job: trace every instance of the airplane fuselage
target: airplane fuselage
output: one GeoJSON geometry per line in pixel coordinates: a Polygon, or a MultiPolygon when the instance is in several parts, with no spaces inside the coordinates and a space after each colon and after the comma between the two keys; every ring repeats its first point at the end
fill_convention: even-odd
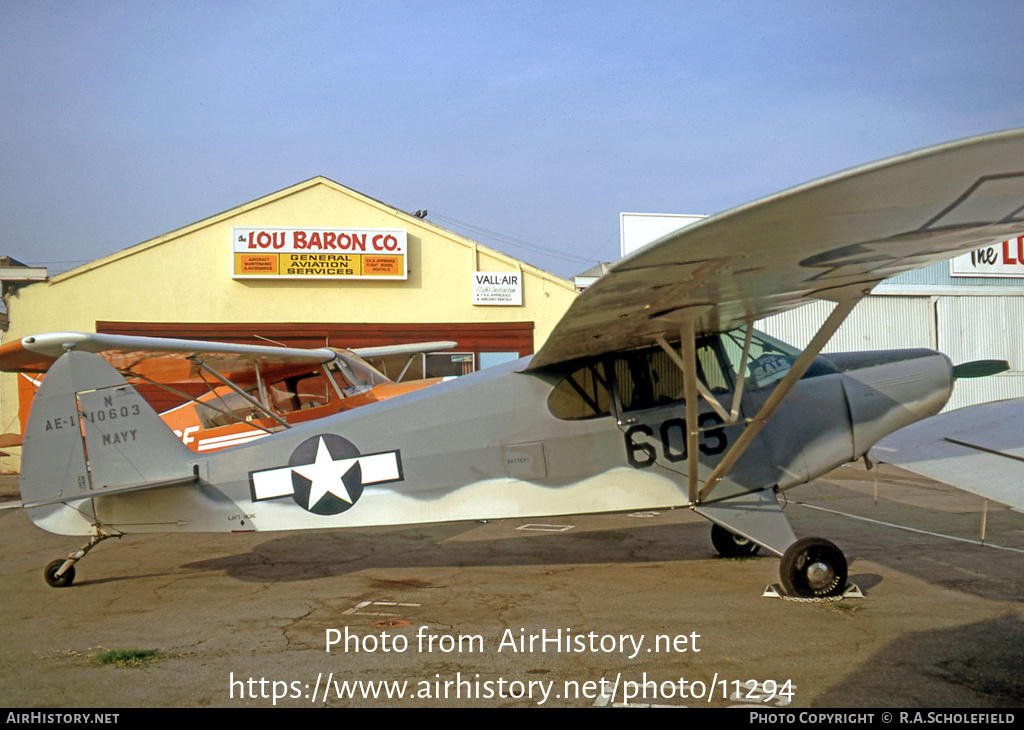
{"type": "MultiPolygon", "coordinates": [[[[32,508],[29,515],[43,528],[63,534],[90,534],[96,522],[122,532],[291,530],[521,517],[694,505],[687,495],[687,420],[673,366],[654,349],[524,373],[527,359],[291,428],[254,443],[207,455],[188,453],[153,458],[151,480],[196,474],[198,483],[103,496],[105,484],[92,484],[96,497],[76,503],[74,511],[60,504],[32,508]]],[[[881,354],[820,357],[706,501],[712,504],[750,493],[767,494],[801,484],[862,455],[877,439],[942,407],[951,392],[952,368],[943,354],[920,350],[881,354]]],[[[774,370],[785,365],[773,355],[764,358],[771,367],[751,370],[737,419],[724,418],[702,398],[698,414],[699,481],[703,482],[733,445],[778,380],[774,370]]],[[[718,343],[708,342],[701,374],[727,406],[735,387],[727,366],[714,373],[718,343]]],[[[89,454],[103,447],[103,430],[130,431],[134,423],[128,417],[104,424],[84,423],[89,454]]],[[[790,537],[765,535],[760,540],[781,553],[790,537]]],[[[134,443],[111,445],[131,453],[134,443]]]]}

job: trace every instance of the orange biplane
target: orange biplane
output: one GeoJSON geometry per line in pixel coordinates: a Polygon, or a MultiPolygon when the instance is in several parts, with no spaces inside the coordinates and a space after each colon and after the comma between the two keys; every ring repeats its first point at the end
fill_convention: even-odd
{"type": "MultiPolygon", "coordinates": [[[[208,452],[243,444],[300,423],[410,392],[439,382],[442,377],[395,383],[366,361],[409,356],[454,348],[456,342],[442,341],[344,350],[333,348],[306,349],[134,336],[61,332],[26,337],[0,346],[0,371],[19,373],[19,420],[24,434],[33,396],[49,366],[69,349],[100,354],[136,386],[147,384],[167,392],[182,403],[160,415],[189,448],[198,452],[208,452]]],[[[21,434],[6,434],[0,438],[0,446],[21,445],[21,434]]]]}

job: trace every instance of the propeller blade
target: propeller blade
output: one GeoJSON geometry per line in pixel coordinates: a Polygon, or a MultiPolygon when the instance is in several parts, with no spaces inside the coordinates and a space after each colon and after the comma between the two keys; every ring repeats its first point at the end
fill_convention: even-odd
{"type": "Polygon", "coordinates": [[[1004,372],[1009,370],[1009,363],[1004,360],[978,360],[960,364],[954,367],[954,374],[957,379],[984,377],[1004,372]]]}

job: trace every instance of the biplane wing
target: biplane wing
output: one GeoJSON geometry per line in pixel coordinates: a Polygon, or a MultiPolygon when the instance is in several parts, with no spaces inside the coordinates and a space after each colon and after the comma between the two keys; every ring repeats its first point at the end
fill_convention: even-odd
{"type": "Polygon", "coordinates": [[[681,322],[690,318],[695,335],[729,331],[755,320],[819,299],[834,301],[861,297],[883,279],[951,257],[956,252],[1019,235],[1024,221],[1024,160],[1020,154],[1024,132],[1015,130],[945,144],[854,168],[699,221],[665,236],[619,261],[577,299],[529,366],[534,369],[557,362],[647,345],[659,337],[678,337],[681,322]]]}
{"type": "MultiPolygon", "coordinates": [[[[99,354],[121,372],[144,376],[157,381],[187,382],[196,378],[195,358],[199,358],[233,381],[249,382],[255,379],[254,370],[257,365],[265,370],[264,377],[270,377],[275,369],[324,364],[335,359],[337,350],[329,348],[309,349],[216,342],[184,339],[69,332],[60,332],[29,336],[0,346],[0,372],[45,373],[55,360],[69,349],[99,354]]],[[[451,349],[457,345],[452,340],[358,348],[350,351],[364,359],[378,359],[451,349]]]]}
{"type": "Polygon", "coordinates": [[[252,380],[256,363],[265,368],[323,364],[335,359],[335,352],[327,348],[305,349],[199,341],[195,340],[71,332],[59,332],[29,336],[0,346],[0,372],[45,373],[55,360],[70,349],[99,354],[121,372],[143,376],[158,381],[186,382],[196,378],[196,367],[192,359],[199,357],[231,380],[252,380]]]}
{"type": "Polygon", "coordinates": [[[451,341],[432,341],[427,342],[351,348],[350,352],[368,362],[390,379],[397,383],[405,381],[406,376],[417,357],[425,355],[454,349],[458,343],[451,341]]]}
{"type": "Polygon", "coordinates": [[[1010,399],[957,409],[917,422],[883,439],[869,453],[873,461],[895,465],[906,470],[1004,504],[1024,512],[1024,399],[1010,399]]]}
{"type": "MultiPolygon", "coordinates": [[[[454,348],[457,343],[450,341],[400,344],[344,350],[325,348],[308,349],[183,339],[72,332],[57,332],[24,337],[0,346],[0,371],[19,373],[20,416],[24,432],[38,380],[64,352],[72,350],[100,355],[129,381],[151,385],[151,392],[169,391],[174,403],[192,402],[188,409],[176,408],[164,412],[164,419],[186,442],[199,450],[222,448],[264,436],[269,428],[286,427],[289,423],[318,417],[402,393],[435,381],[396,384],[364,363],[360,354],[379,362],[454,348]],[[210,410],[218,410],[223,417],[211,415],[210,410]],[[313,379],[302,377],[320,371],[313,379]],[[205,415],[193,406],[206,408],[205,415]]],[[[3,434],[0,443],[20,445],[20,434],[3,434]]]]}

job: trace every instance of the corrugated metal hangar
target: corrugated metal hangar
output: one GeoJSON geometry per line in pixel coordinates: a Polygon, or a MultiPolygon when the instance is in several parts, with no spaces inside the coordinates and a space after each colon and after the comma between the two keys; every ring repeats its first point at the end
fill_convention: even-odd
{"type": "MultiPolygon", "coordinates": [[[[880,284],[870,296],[861,301],[826,346],[823,353],[921,347],[942,351],[956,364],[985,359],[1007,360],[1011,369],[998,375],[958,381],[946,410],[989,401],[1024,396],[1024,238],[999,242],[924,269],[910,271],[880,284]]],[[[827,304],[819,301],[756,323],[759,329],[798,348],[804,349],[830,310],[827,304]]],[[[704,217],[652,214],[622,213],[620,224],[623,255],[673,230],[704,217]]]]}
{"type": "MultiPolygon", "coordinates": [[[[927,268],[902,274],[877,286],[872,295],[862,300],[826,347],[825,352],[924,347],[944,352],[956,364],[985,359],[1007,360],[1011,368],[1006,372],[989,377],[958,380],[946,410],[994,400],[1024,396],[1024,285],[1024,260],[1016,254],[1018,247],[1024,250],[1024,239],[995,243],[991,246],[927,268]]],[[[798,347],[804,347],[827,312],[823,304],[816,303],[759,322],[759,328],[798,347]]]]}

